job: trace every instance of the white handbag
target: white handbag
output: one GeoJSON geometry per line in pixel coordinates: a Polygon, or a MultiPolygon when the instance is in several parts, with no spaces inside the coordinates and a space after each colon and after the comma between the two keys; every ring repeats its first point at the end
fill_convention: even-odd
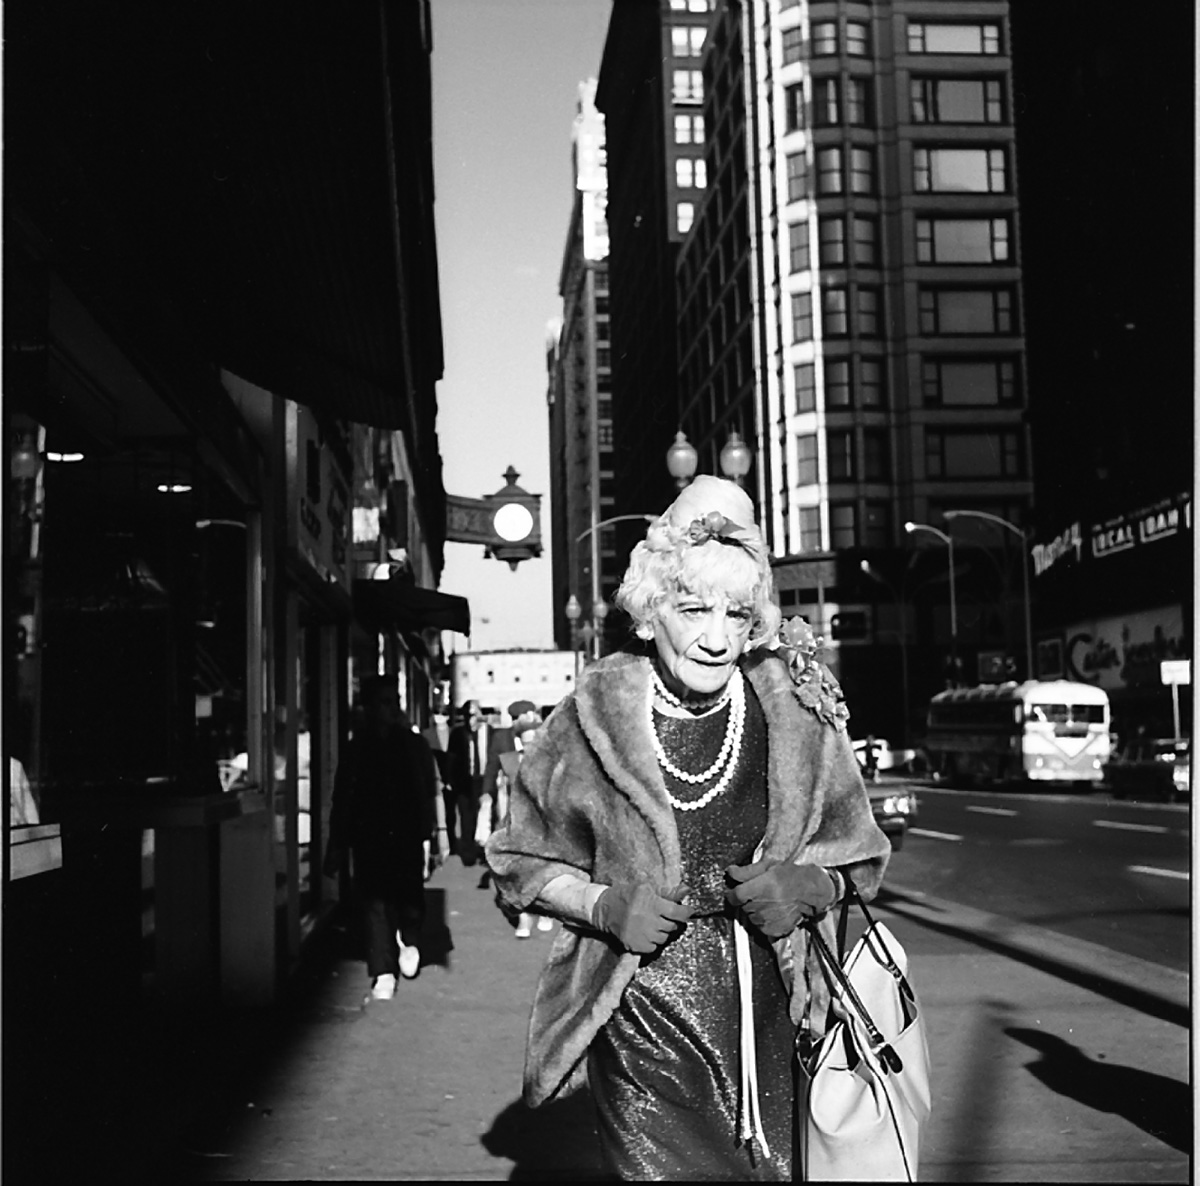
{"type": "Polygon", "coordinates": [[[886,926],[874,921],[849,879],[838,929],[838,952],[836,957],[814,925],[809,932],[831,990],[837,1016],[821,1039],[806,1050],[798,1043],[807,1091],[802,1080],[800,1128],[805,1181],[916,1181],[921,1130],[930,1113],[929,1056],[920,1008],[907,976],[907,958],[903,948],[886,926]],[[863,936],[843,959],[847,911],[852,898],[861,908],[869,923],[863,936]]]}

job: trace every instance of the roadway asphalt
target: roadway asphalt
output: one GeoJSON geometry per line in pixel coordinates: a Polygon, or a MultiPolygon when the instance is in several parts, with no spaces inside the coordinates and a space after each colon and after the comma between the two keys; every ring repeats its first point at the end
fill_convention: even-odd
{"type": "MultiPolygon", "coordinates": [[[[198,1181],[365,1180],[585,1180],[599,1178],[586,1099],[577,1098],[531,1113],[519,1101],[524,1034],[532,990],[553,934],[518,941],[479,881],[481,872],[452,858],[429,881],[430,924],[422,972],[387,1003],[365,1003],[367,982],[350,933],[342,931],[305,973],[305,983],[243,1068],[224,1082],[224,1094],[183,1141],[172,1176],[198,1181]]],[[[947,1182],[1188,1182],[1193,1125],[1189,1083],[1188,978],[1181,973],[923,895],[913,887],[886,884],[876,911],[904,943],[925,1015],[932,1059],[934,1106],[921,1157],[920,1179],[947,1182]]]]}

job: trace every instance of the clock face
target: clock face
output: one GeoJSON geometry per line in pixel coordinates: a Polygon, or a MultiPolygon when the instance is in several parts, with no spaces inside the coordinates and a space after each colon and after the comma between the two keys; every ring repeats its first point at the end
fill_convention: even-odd
{"type": "Polygon", "coordinates": [[[526,538],[534,528],[533,516],[527,507],[518,503],[507,503],[496,512],[493,519],[493,526],[498,535],[507,542],[518,542],[526,538]]]}

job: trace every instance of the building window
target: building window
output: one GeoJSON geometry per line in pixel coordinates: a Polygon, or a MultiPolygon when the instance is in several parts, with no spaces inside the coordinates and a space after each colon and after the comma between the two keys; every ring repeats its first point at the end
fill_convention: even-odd
{"type": "Polygon", "coordinates": [[[788,202],[804,199],[807,195],[807,159],[803,153],[795,153],[787,156],[786,161],[787,187],[788,202]]]}
{"type": "Polygon", "coordinates": [[[867,267],[880,267],[878,221],[872,217],[855,216],[853,221],[854,225],[854,261],[857,265],[867,267]]]}
{"type": "Polygon", "coordinates": [[[1019,433],[1015,431],[965,432],[926,430],[926,468],[928,477],[942,479],[989,479],[1022,477],[1023,473],[1019,433]]]}
{"type": "Polygon", "coordinates": [[[1007,218],[987,219],[916,219],[917,260],[922,263],[963,264],[984,264],[1005,263],[1010,260],[1009,225],[1007,218]]]}
{"type": "Polygon", "coordinates": [[[863,430],[864,464],[863,474],[864,480],[885,482],[891,480],[890,447],[888,430],[883,428],[869,428],[863,430]]]}
{"type": "Polygon", "coordinates": [[[1013,293],[1008,289],[923,289],[919,293],[919,312],[920,326],[922,334],[967,335],[1009,334],[1016,332],[1013,293]]]}
{"type": "Polygon", "coordinates": [[[838,79],[826,77],[813,79],[813,123],[815,127],[837,126],[840,122],[840,84],[838,79]]]}
{"type": "Polygon", "coordinates": [[[871,196],[875,192],[874,177],[874,154],[872,149],[860,147],[850,147],[850,179],[851,191],[856,194],[871,196]]]}
{"type": "Polygon", "coordinates": [[[694,184],[694,163],[692,159],[684,157],[680,157],[675,160],[676,174],[676,185],[680,188],[692,188],[694,184]]]}
{"type": "Polygon", "coordinates": [[[803,57],[803,29],[799,25],[782,30],[782,56],[783,64],[786,65],[801,61],[803,57]]]}
{"type": "Polygon", "coordinates": [[[855,547],[857,543],[856,508],[852,503],[830,504],[831,548],[835,550],[855,547]]]}
{"type": "Polygon", "coordinates": [[[871,53],[870,42],[870,30],[867,24],[854,21],[846,21],[846,53],[851,56],[869,57],[871,53]]]}
{"type": "Polygon", "coordinates": [[[817,22],[812,25],[812,50],[813,56],[829,56],[836,55],[838,51],[837,22],[817,22]]]}
{"type": "Polygon", "coordinates": [[[846,261],[845,220],[840,217],[826,217],[819,219],[819,260],[822,265],[831,267],[844,266],[846,261]]]}
{"type": "Polygon", "coordinates": [[[679,103],[702,103],[704,95],[702,70],[673,70],[673,82],[672,93],[673,101],[679,103]]]}
{"type": "Polygon", "coordinates": [[[1006,155],[1004,149],[938,149],[916,148],[913,155],[914,173],[914,188],[916,192],[980,193],[1008,193],[1006,155]]]}
{"type": "Polygon", "coordinates": [[[870,548],[885,548],[891,545],[891,509],[889,503],[868,501],[865,506],[862,539],[863,546],[870,548]]]}
{"type": "Polygon", "coordinates": [[[859,362],[859,403],[862,408],[886,408],[886,375],[883,358],[861,358],[859,362]]]}
{"type": "Polygon", "coordinates": [[[611,347],[598,347],[595,352],[596,364],[598,368],[610,368],[611,364],[611,347]]]}
{"type": "Polygon", "coordinates": [[[849,332],[849,325],[847,291],[844,287],[828,287],[822,289],[822,320],[823,336],[829,337],[838,336],[846,336],[849,332]]]}
{"type": "Polygon", "coordinates": [[[859,285],[856,292],[857,329],[859,336],[870,337],[880,336],[882,324],[882,294],[879,288],[863,286],[859,285]]]}
{"type": "Polygon", "coordinates": [[[1018,401],[1017,368],[1015,359],[945,360],[927,358],[922,361],[922,390],[925,403],[934,405],[976,407],[1014,406],[1018,401]]]}
{"type": "Polygon", "coordinates": [[[815,411],[815,369],[813,363],[801,363],[794,367],[794,378],[796,398],[796,413],[802,413],[815,411]]]}
{"type": "Polygon", "coordinates": [[[839,146],[819,149],[816,154],[817,178],[817,190],[819,195],[835,195],[843,192],[842,160],[842,150],[839,146]]]}
{"type": "Polygon", "coordinates": [[[979,24],[950,24],[910,21],[907,28],[908,49],[909,53],[926,54],[995,55],[1000,53],[1000,25],[991,23],[979,24]]]}
{"type": "Polygon", "coordinates": [[[812,340],[813,334],[813,319],[812,296],[810,292],[793,294],[791,299],[792,311],[792,342],[802,342],[812,340]]]}
{"type": "Polygon", "coordinates": [[[789,269],[792,274],[807,271],[810,267],[809,228],[807,222],[791,223],[788,229],[790,254],[789,269]]]}
{"type": "Polygon", "coordinates": [[[835,430],[826,434],[828,481],[852,481],[855,477],[854,430],[835,430]]]}
{"type": "Polygon", "coordinates": [[[821,550],[819,507],[801,507],[799,511],[799,552],[812,552],[821,550]]]}
{"type": "Polygon", "coordinates": [[[844,358],[834,360],[826,360],[824,367],[825,395],[825,405],[827,409],[843,409],[851,407],[850,362],[844,358]]]}
{"type": "Polygon", "coordinates": [[[613,429],[611,421],[600,421],[597,426],[597,436],[598,446],[600,449],[611,450],[613,443],[613,429]]]}
{"type": "Polygon", "coordinates": [[[676,206],[676,215],[677,231],[681,234],[686,234],[692,227],[695,215],[695,205],[691,202],[679,202],[676,206]]]}
{"type": "Polygon", "coordinates": [[[796,480],[798,485],[810,485],[818,482],[818,462],[817,439],[816,434],[804,434],[797,437],[797,473],[796,480]]]}
{"type": "Polygon", "coordinates": [[[913,78],[910,82],[912,120],[916,123],[976,123],[999,124],[1004,122],[1004,111],[1000,79],[963,79],[913,78]]]}
{"type": "Polygon", "coordinates": [[[704,144],[704,115],[677,114],[674,118],[675,138],[675,144],[686,144],[693,143],[699,145],[704,144]]]}
{"type": "Polygon", "coordinates": [[[785,106],[785,125],[787,132],[795,131],[805,126],[805,113],[803,85],[798,83],[785,88],[784,92],[785,106]]]}
{"type": "Polygon", "coordinates": [[[846,111],[848,123],[853,126],[871,126],[873,122],[872,85],[870,79],[851,77],[846,82],[846,111]]]}

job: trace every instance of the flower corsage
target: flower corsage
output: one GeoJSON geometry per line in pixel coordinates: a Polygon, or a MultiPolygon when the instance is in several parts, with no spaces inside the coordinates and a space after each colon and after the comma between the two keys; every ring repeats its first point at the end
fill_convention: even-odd
{"type": "Polygon", "coordinates": [[[782,624],[772,648],[786,663],[795,688],[795,693],[799,702],[824,721],[840,731],[846,731],[849,713],[840,685],[830,671],[817,657],[824,640],[815,635],[809,623],[801,617],[792,617],[782,624]]]}

